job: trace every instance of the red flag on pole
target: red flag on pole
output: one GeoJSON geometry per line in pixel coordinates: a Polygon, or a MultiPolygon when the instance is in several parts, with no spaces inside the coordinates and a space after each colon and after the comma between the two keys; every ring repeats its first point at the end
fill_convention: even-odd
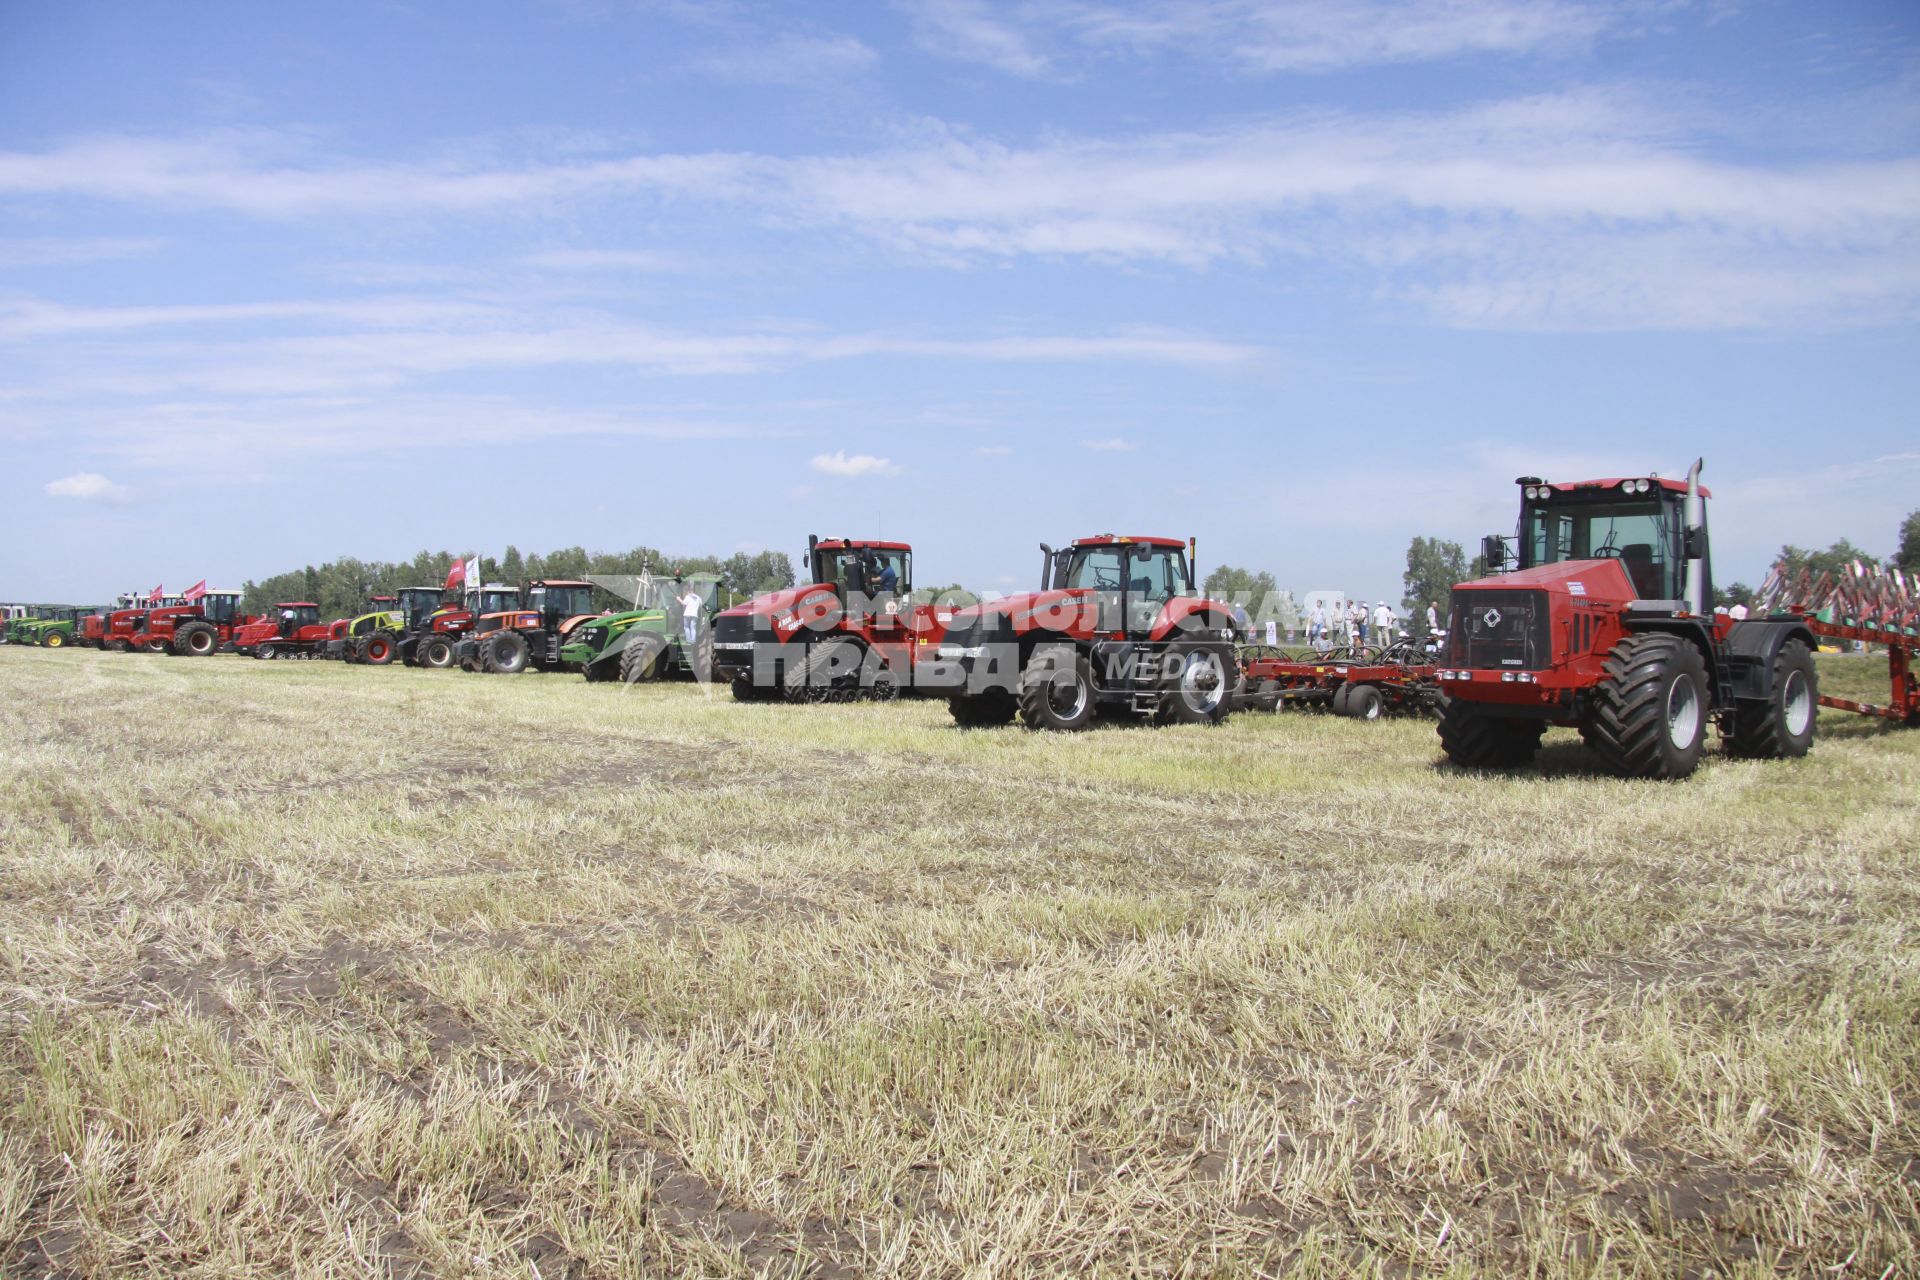
{"type": "Polygon", "coordinates": [[[444,592],[452,592],[460,589],[464,583],[465,577],[466,564],[464,560],[455,560],[449,571],[443,588],[444,592]]]}
{"type": "Polygon", "coordinates": [[[161,584],[152,589],[149,598],[152,601],[158,601],[164,594],[164,588],[161,584]]]}
{"type": "Polygon", "coordinates": [[[206,594],[207,588],[206,580],[202,580],[186,590],[183,594],[183,599],[189,603],[196,602],[206,594]]]}

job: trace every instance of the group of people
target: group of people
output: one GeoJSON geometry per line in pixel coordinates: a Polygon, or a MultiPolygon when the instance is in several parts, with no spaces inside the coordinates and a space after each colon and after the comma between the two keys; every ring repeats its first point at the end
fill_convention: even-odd
{"type": "MultiPolygon", "coordinates": [[[[1370,644],[1383,647],[1408,637],[1408,620],[1400,617],[1387,601],[1371,606],[1363,600],[1354,600],[1343,606],[1335,604],[1330,610],[1324,602],[1316,600],[1307,616],[1307,640],[1314,648],[1323,652],[1332,647],[1338,638],[1355,645],[1370,644]]],[[[1428,602],[1425,613],[1427,635],[1435,644],[1444,634],[1443,621],[1436,602],[1428,602]]]]}

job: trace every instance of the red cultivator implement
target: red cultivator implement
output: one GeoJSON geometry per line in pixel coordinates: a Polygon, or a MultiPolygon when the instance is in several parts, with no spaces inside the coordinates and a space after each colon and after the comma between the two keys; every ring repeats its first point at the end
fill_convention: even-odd
{"type": "Polygon", "coordinates": [[[1414,643],[1404,640],[1389,646],[1334,650],[1309,660],[1294,659],[1277,649],[1250,646],[1240,652],[1245,704],[1260,710],[1278,710],[1284,703],[1372,721],[1392,712],[1436,714],[1446,699],[1434,674],[1435,658],[1414,643]]]}
{"type": "Polygon", "coordinates": [[[1915,679],[1915,660],[1920,651],[1920,581],[1897,570],[1853,562],[1837,577],[1824,573],[1816,579],[1807,569],[1789,577],[1782,563],[1774,566],[1755,595],[1754,610],[1796,614],[1816,637],[1884,645],[1888,649],[1891,683],[1890,703],[1881,705],[1822,695],[1819,704],[1911,725],[1920,723],[1920,682],[1915,679]]]}

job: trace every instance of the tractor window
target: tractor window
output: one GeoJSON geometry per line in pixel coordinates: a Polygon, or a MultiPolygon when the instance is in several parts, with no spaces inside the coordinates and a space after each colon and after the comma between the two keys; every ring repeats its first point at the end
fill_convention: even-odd
{"type": "Polygon", "coordinates": [[[1122,573],[1123,547],[1076,548],[1067,578],[1067,587],[1071,589],[1092,589],[1118,591],[1122,586],[1122,573]]]}
{"type": "Polygon", "coordinates": [[[303,627],[316,625],[318,621],[318,606],[307,605],[294,608],[290,611],[294,614],[294,624],[298,627],[303,627]]]}
{"type": "Polygon", "coordinates": [[[547,606],[557,610],[562,619],[593,612],[591,587],[586,586],[546,587],[547,606]]]}
{"type": "Polygon", "coordinates": [[[204,597],[201,602],[203,617],[217,623],[230,623],[235,615],[238,598],[230,595],[211,594],[204,597]]]}
{"type": "Polygon", "coordinates": [[[862,548],[856,547],[824,553],[821,557],[822,582],[839,587],[856,584],[873,595],[884,591],[883,578],[885,569],[892,568],[895,579],[892,590],[902,594],[910,590],[910,554],[899,550],[862,548]]]}
{"type": "Polygon", "coordinates": [[[1671,503],[1571,501],[1527,507],[1523,540],[1523,568],[1572,560],[1620,559],[1638,596],[1643,599],[1676,599],[1682,594],[1681,566],[1673,553],[1677,543],[1678,507],[1671,503]]]}
{"type": "Polygon", "coordinates": [[[477,614],[482,616],[516,609],[519,604],[517,593],[500,591],[481,591],[478,596],[477,614]]]}

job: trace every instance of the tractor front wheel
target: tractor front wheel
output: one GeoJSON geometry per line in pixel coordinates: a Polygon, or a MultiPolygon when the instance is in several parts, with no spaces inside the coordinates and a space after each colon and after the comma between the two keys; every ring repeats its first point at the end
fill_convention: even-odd
{"type": "Polygon", "coordinates": [[[1177,644],[1168,653],[1170,672],[1165,680],[1154,717],[1156,723],[1218,725],[1231,714],[1239,680],[1239,668],[1230,650],[1220,646],[1177,644]]]}
{"type": "Polygon", "coordinates": [[[983,693],[959,696],[949,700],[950,711],[955,724],[962,728],[985,728],[1000,727],[1011,723],[1019,711],[1019,704],[1010,693],[1002,689],[991,689],[983,693]]]}
{"type": "Polygon", "coordinates": [[[1587,741],[1612,772],[1625,777],[1676,779],[1689,776],[1696,768],[1705,742],[1711,707],[1705,662],[1699,650],[1681,637],[1658,633],[1631,635],[1614,646],[1605,663],[1606,677],[1595,689],[1587,741]]]}
{"type": "Polygon", "coordinates": [[[365,638],[359,647],[359,659],[370,665],[390,665],[394,660],[397,652],[394,638],[391,633],[380,631],[365,638]]]}
{"type": "Polygon", "coordinates": [[[1806,755],[1813,742],[1818,701],[1818,683],[1813,657],[1802,640],[1788,640],[1774,660],[1772,691],[1766,700],[1737,702],[1728,747],[1732,754],[1750,758],[1795,758],[1806,755]]]}
{"type": "Polygon", "coordinates": [[[41,643],[42,647],[51,648],[63,647],[66,642],[65,634],[58,631],[49,631],[42,636],[41,643]]]}
{"type": "Polygon", "coordinates": [[[418,641],[415,648],[416,662],[421,668],[436,669],[444,669],[451,666],[454,660],[453,645],[443,636],[427,636],[418,641]]]}
{"type": "Polygon", "coordinates": [[[625,685],[653,679],[659,674],[662,665],[661,660],[666,648],[666,641],[659,635],[649,632],[632,635],[619,657],[618,677],[625,685]]]}
{"type": "Polygon", "coordinates": [[[175,652],[187,656],[208,656],[214,653],[219,644],[217,629],[207,622],[190,622],[182,626],[176,631],[173,642],[175,652]]]}
{"type": "Polygon", "coordinates": [[[1091,667],[1085,655],[1072,646],[1054,645],[1037,650],[1022,671],[1019,695],[1020,715],[1027,728],[1072,732],[1086,729],[1095,719],[1096,699],[1091,667]]]}
{"type": "Polygon", "coordinates": [[[1547,725],[1542,721],[1487,715],[1478,704],[1454,697],[1441,712],[1438,731],[1443,749],[1454,764],[1466,768],[1513,768],[1531,763],[1547,725]]]}
{"type": "Polygon", "coordinates": [[[482,670],[496,674],[513,675],[521,673],[528,666],[529,652],[526,638],[516,631],[504,631],[497,635],[485,647],[482,657],[482,670]]]}

